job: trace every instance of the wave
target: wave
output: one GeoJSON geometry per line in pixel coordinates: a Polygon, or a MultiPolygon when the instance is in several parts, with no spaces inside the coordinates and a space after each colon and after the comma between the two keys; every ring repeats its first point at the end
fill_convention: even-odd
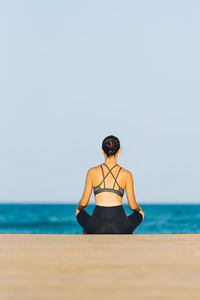
{"type": "Polygon", "coordinates": [[[5,227],[34,227],[51,226],[71,226],[75,224],[75,220],[74,222],[70,221],[60,222],[47,222],[42,221],[37,222],[38,221],[34,222],[13,222],[5,223],[7,222],[0,223],[0,228],[2,227],[6,228],[5,227]]]}

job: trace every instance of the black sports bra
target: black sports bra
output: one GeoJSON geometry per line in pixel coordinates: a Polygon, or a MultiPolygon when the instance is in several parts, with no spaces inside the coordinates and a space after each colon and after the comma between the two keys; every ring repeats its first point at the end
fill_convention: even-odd
{"type": "Polygon", "coordinates": [[[112,172],[112,169],[117,166],[117,164],[112,167],[111,170],[104,162],[103,164],[108,168],[109,171],[104,178],[104,173],[102,165],[100,165],[101,169],[102,169],[103,179],[100,184],[94,187],[93,188],[94,193],[95,195],[102,192],[112,192],[117,194],[121,197],[123,197],[124,191],[125,190],[121,188],[116,180],[122,167],[121,166],[118,172],[116,177],[115,178],[112,172]],[[106,188],[105,183],[105,179],[108,175],[110,172],[115,180],[113,187],[114,188],[106,188]],[[115,183],[117,184],[119,188],[118,190],[114,189],[115,183]],[[100,187],[103,182],[104,182],[104,188],[102,188],[100,187]]]}

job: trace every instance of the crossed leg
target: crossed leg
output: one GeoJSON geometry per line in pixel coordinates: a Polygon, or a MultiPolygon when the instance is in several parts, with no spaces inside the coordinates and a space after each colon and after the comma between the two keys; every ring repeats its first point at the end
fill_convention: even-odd
{"type": "Polygon", "coordinates": [[[133,213],[128,216],[127,215],[129,222],[130,222],[132,226],[132,230],[134,231],[143,220],[144,217],[143,214],[142,214],[138,212],[133,212],[133,213]]]}
{"type": "Polygon", "coordinates": [[[87,228],[88,230],[87,224],[89,220],[91,217],[92,216],[83,209],[76,215],[76,217],[79,224],[80,224],[83,229],[82,234],[87,234],[87,228]]]}
{"type": "MultiPolygon", "coordinates": [[[[83,209],[76,215],[76,217],[78,222],[81,226],[83,229],[82,234],[86,234],[89,233],[89,230],[87,225],[91,217],[92,216],[83,209]]],[[[127,216],[129,221],[131,225],[132,232],[134,231],[143,220],[144,216],[145,215],[139,212],[133,212],[133,213],[128,216],[127,216]]]]}

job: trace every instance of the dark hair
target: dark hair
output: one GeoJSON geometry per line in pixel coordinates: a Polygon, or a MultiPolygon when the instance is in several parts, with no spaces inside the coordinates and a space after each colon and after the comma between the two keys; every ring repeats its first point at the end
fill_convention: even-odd
{"type": "Polygon", "coordinates": [[[120,142],[118,138],[112,135],[105,137],[102,143],[102,149],[103,149],[105,153],[108,157],[116,154],[120,148],[120,142]]]}

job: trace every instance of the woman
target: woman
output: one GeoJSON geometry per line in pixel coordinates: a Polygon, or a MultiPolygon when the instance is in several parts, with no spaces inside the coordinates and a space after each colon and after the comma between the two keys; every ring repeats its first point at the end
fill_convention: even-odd
{"type": "Polygon", "coordinates": [[[134,185],[131,172],[121,167],[117,163],[117,158],[120,151],[120,143],[118,138],[112,135],[110,135],[103,140],[102,147],[102,152],[105,158],[105,162],[99,166],[94,167],[88,170],[83,194],[81,200],[80,200],[76,210],[76,217],[78,222],[83,228],[83,233],[94,234],[131,234],[144,219],[144,213],[136,202],[134,192],[134,185]],[[96,205],[91,216],[84,209],[88,204],[91,194],[93,188],[96,205]],[[125,189],[129,206],[133,213],[128,216],[126,215],[122,205],[122,199],[124,192],[125,189]]]}

